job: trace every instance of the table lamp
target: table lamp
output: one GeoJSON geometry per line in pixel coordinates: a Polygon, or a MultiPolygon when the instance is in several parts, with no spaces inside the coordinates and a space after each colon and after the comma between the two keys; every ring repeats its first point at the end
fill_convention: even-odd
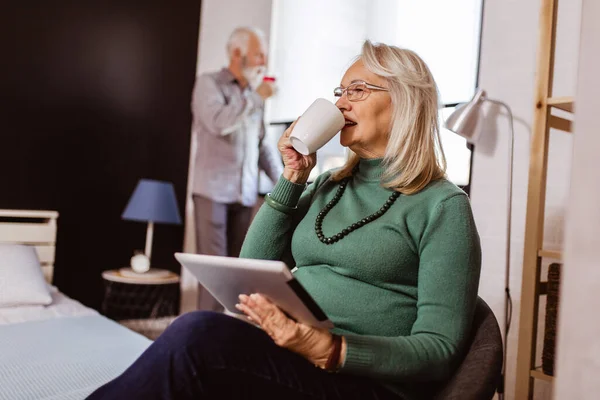
{"type": "Polygon", "coordinates": [[[138,183],[121,217],[125,220],[129,220],[141,222],[147,222],[147,229],[144,255],[139,255],[132,257],[132,267],[134,271],[139,273],[148,271],[150,265],[152,246],[154,223],[171,224],[181,225],[181,220],[173,184],[168,182],[146,179],[141,179],[138,183]]]}
{"type": "Polygon", "coordinates": [[[507,215],[506,238],[505,283],[505,296],[504,300],[505,316],[505,320],[503,325],[504,341],[504,361],[502,371],[502,381],[498,391],[502,400],[504,381],[506,370],[507,340],[510,327],[512,312],[512,301],[509,288],[510,278],[510,256],[511,246],[510,237],[511,231],[512,209],[513,166],[514,150],[514,121],[511,109],[506,103],[488,98],[484,90],[478,89],[472,99],[467,103],[461,105],[449,116],[445,122],[445,127],[449,130],[463,137],[470,143],[476,143],[479,139],[481,130],[477,123],[483,113],[483,103],[488,102],[499,105],[505,109],[510,119],[510,135],[508,138],[508,154],[507,173],[509,182],[507,186],[507,215]]]}

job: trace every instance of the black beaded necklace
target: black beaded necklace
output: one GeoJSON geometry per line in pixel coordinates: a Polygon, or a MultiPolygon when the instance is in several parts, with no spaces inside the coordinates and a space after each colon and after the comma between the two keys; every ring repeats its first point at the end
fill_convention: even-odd
{"type": "Polygon", "coordinates": [[[341,181],[336,193],[332,200],[325,206],[321,212],[317,215],[315,225],[315,231],[319,240],[326,245],[334,244],[355,230],[379,218],[387,211],[400,195],[399,192],[394,191],[380,209],[374,213],[357,222],[352,224],[337,234],[330,237],[325,237],[322,230],[322,224],[325,217],[328,213],[339,201],[351,177],[348,177],[341,181]]]}

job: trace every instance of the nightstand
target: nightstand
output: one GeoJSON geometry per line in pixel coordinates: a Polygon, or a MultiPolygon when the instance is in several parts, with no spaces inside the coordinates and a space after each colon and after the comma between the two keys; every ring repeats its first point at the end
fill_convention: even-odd
{"type": "Polygon", "coordinates": [[[153,340],[161,334],[177,315],[179,300],[179,276],[171,271],[158,269],[152,269],[146,273],[137,274],[127,267],[119,270],[107,270],[102,273],[105,290],[102,306],[102,313],[106,316],[135,331],[153,340]]]}

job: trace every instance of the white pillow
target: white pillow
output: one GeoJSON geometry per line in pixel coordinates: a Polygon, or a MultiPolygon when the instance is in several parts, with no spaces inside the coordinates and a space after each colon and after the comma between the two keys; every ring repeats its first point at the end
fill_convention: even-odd
{"type": "Polygon", "coordinates": [[[52,302],[52,298],[44,278],[40,263],[34,248],[30,246],[11,244],[0,244],[0,307],[9,307],[27,305],[47,305],[52,302]]]}

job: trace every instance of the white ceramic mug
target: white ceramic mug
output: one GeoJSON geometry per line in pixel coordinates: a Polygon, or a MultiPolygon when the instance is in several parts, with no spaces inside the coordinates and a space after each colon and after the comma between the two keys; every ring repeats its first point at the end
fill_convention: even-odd
{"type": "Polygon", "coordinates": [[[314,153],[322,147],[338,133],[345,126],[345,119],[342,113],[335,104],[323,98],[317,98],[302,115],[296,124],[290,136],[291,143],[295,150],[304,155],[308,155],[314,153]]]}

